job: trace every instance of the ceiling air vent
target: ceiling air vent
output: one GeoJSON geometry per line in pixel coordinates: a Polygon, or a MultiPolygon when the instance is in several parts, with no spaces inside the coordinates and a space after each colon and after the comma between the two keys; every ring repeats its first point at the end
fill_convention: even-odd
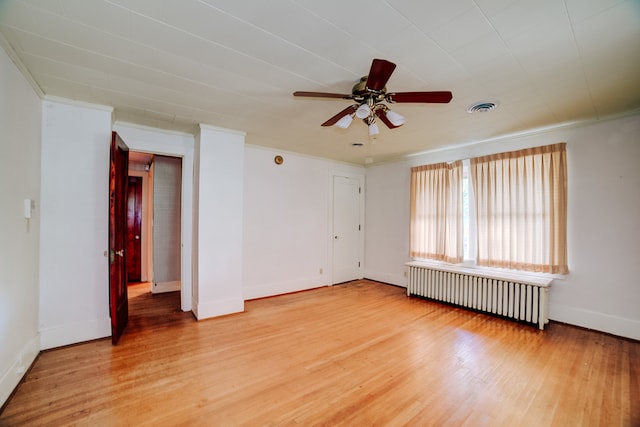
{"type": "Polygon", "coordinates": [[[466,111],[469,113],[474,113],[478,112],[482,113],[487,112],[496,108],[498,104],[496,101],[481,101],[483,102],[478,102],[470,105],[468,106],[466,111]]]}

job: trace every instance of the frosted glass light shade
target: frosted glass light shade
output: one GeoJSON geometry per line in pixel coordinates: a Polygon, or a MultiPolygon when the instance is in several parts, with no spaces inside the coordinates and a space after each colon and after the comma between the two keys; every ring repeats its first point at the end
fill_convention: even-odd
{"type": "Polygon", "coordinates": [[[356,113],[355,113],[358,118],[363,119],[369,116],[371,112],[370,107],[366,104],[362,104],[356,111],[356,113]]]}
{"type": "Polygon", "coordinates": [[[377,125],[376,123],[372,123],[368,126],[368,130],[369,136],[374,136],[379,134],[379,130],[377,125]]]}
{"type": "Polygon", "coordinates": [[[350,115],[345,115],[340,119],[336,122],[336,126],[340,128],[344,129],[348,128],[353,120],[353,117],[350,115]]]}
{"type": "Polygon", "coordinates": [[[386,116],[391,123],[395,126],[400,126],[404,124],[405,122],[405,117],[395,112],[391,111],[386,111],[386,116]]]}

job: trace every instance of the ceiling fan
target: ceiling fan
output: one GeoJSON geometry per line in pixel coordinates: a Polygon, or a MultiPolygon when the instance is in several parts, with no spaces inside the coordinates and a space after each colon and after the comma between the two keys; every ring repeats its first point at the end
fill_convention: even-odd
{"type": "Polygon", "coordinates": [[[384,59],[373,59],[368,76],[362,77],[359,82],[354,85],[351,94],[343,94],[319,92],[296,91],[292,95],[303,97],[336,98],[356,101],[356,103],[349,106],[322,124],[322,126],[330,126],[335,125],[341,128],[348,128],[354,117],[360,118],[368,126],[369,136],[375,136],[380,132],[375,120],[380,119],[388,128],[393,129],[404,124],[406,118],[390,110],[386,103],[449,103],[452,98],[452,93],[448,91],[416,92],[388,92],[385,86],[397,65],[384,59]]]}

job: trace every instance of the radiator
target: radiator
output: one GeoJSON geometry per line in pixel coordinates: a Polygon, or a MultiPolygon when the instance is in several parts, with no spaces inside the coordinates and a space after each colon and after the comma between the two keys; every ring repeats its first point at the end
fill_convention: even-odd
{"type": "Polygon", "coordinates": [[[508,273],[480,271],[476,269],[454,266],[435,266],[418,262],[406,263],[408,271],[407,296],[418,296],[517,320],[535,324],[542,330],[548,321],[548,293],[552,278],[522,276],[508,273]]]}

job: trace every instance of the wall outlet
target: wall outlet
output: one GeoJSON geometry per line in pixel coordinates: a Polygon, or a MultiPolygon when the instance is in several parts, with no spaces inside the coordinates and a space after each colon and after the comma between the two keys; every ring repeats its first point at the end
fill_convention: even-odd
{"type": "Polygon", "coordinates": [[[320,268],[319,270],[319,274],[322,275],[323,273],[323,268],[320,268]]]}

